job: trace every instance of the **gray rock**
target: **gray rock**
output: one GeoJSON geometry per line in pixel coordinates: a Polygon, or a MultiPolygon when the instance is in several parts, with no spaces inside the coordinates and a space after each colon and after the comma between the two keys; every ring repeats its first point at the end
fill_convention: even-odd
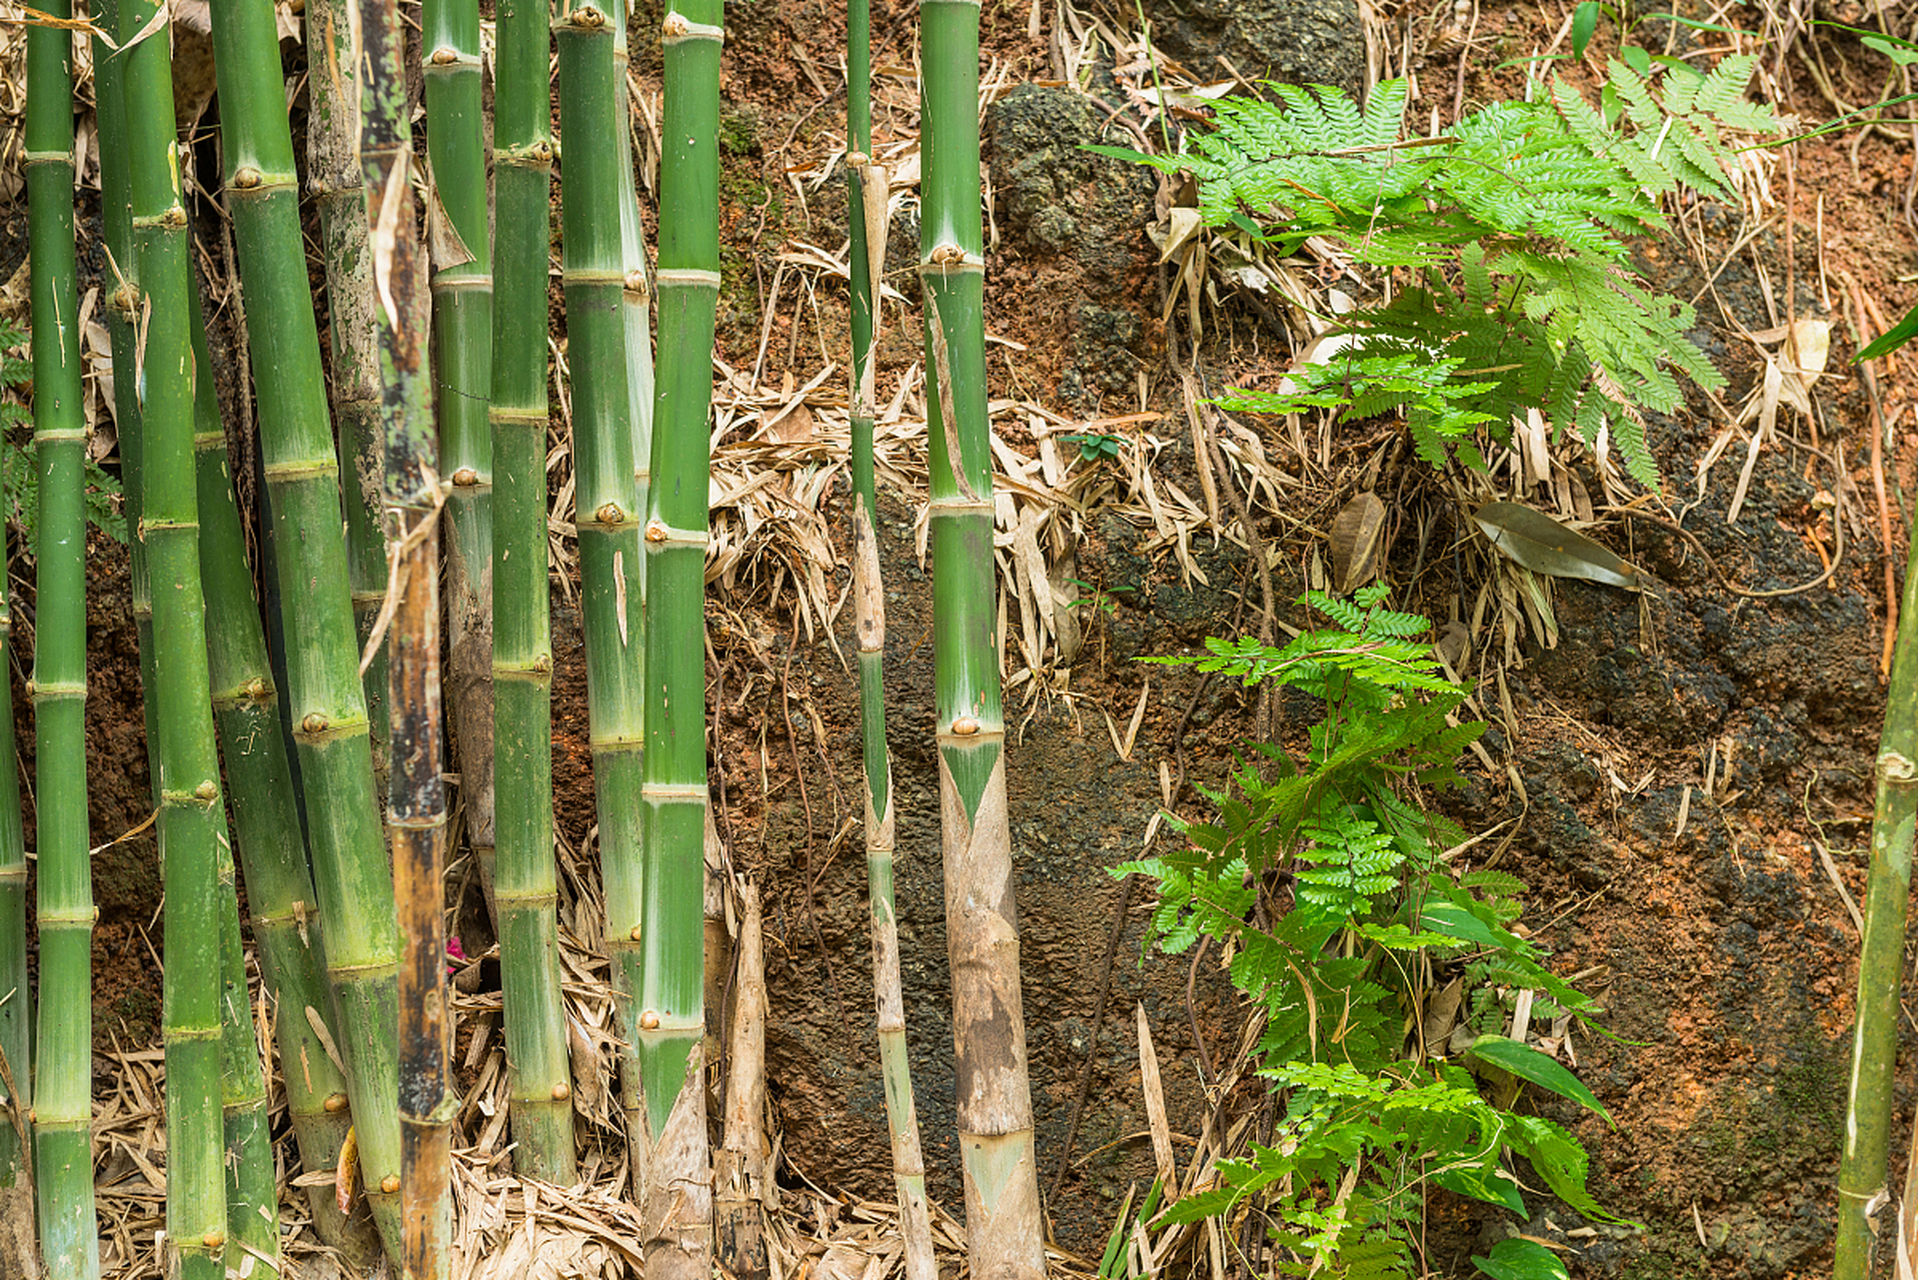
{"type": "Polygon", "coordinates": [[[1356,0],[1145,0],[1144,10],[1152,25],[1155,44],[1202,78],[1222,77],[1228,72],[1218,59],[1223,56],[1239,74],[1249,79],[1336,86],[1356,96],[1362,91],[1365,61],[1364,42],[1356,0]]]}

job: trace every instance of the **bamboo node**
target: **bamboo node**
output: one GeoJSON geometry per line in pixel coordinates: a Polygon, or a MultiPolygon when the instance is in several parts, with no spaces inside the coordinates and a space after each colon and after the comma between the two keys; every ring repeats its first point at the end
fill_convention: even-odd
{"type": "Polygon", "coordinates": [[[475,469],[468,467],[462,467],[454,471],[451,477],[452,484],[457,487],[473,487],[477,485],[479,477],[475,469]]]}
{"type": "Polygon", "coordinates": [[[242,694],[251,701],[264,701],[271,695],[271,688],[264,679],[258,676],[254,676],[246,681],[241,690],[242,694]]]}
{"type": "Polygon", "coordinates": [[[595,519],[597,523],[614,526],[621,524],[624,519],[624,513],[616,503],[608,502],[600,506],[595,513],[595,519]]]}
{"type": "Polygon", "coordinates": [[[642,930],[640,926],[634,926],[629,933],[629,939],[636,943],[641,940],[642,930]]]}
{"type": "Polygon", "coordinates": [[[644,272],[636,269],[627,273],[624,279],[624,290],[638,294],[643,298],[647,292],[647,284],[644,272]]]}
{"type": "Polygon", "coordinates": [[[441,46],[432,51],[431,62],[438,66],[450,66],[459,61],[459,52],[450,46],[441,46]]]}
{"type": "Polygon", "coordinates": [[[550,675],[553,668],[553,661],[550,655],[543,653],[536,656],[529,665],[529,669],[534,673],[540,675],[550,675]]]}
{"type": "Polygon", "coordinates": [[[570,1088],[564,1081],[553,1085],[551,1091],[552,1098],[556,1101],[564,1101],[570,1098],[570,1088]]]}
{"type": "Polygon", "coordinates": [[[184,229],[187,225],[187,216],[183,208],[177,202],[167,210],[160,220],[161,225],[170,229],[184,229]]]}
{"type": "Polygon", "coordinates": [[[196,786],[193,793],[196,798],[204,802],[211,802],[218,796],[218,789],[216,783],[210,779],[206,779],[196,786]]]}
{"type": "Polygon", "coordinates": [[[209,1249],[219,1249],[225,1244],[225,1234],[216,1228],[205,1233],[202,1238],[202,1244],[209,1249]]]}
{"type": "Polygon", "coordinates": [[[977,734],[981,728],[978,721],[971,717],[961,717],[952,722],[951,731],[956,736],[972,736],[977,734]]]}
{"type": "Polygon", "coordinates": [[[665,526],[655,521],[648,523],[644,533],[646,541],[654,543],[662,543],[667,541],[669,535],[665,526]]]}
{"type": "Polygon", "coordinates": [[[864,168],[872,164],[870,155],[862,151],[848,151],[844,158],[846,165],[852,168],[864,168]]]}
{"type": "Polygon", "coordinates": [[[346,1110],[349,1105],[349,1100],[343,1092],[336,1092],[327,1096],[322,1104],[325,1111],[329,1113],[336,1114],[346,1110]]]}
{"type": "Polygon", "coordinates": [[[549,163],[553,157],[553,148],[550,140],[542,139],[533,143],[528,152],[531,159],[540,163],[549,163]]]}
{"type": "Polygon", "coordinates": [[[598,29],[606,24],[606,15],[596,8],[588,5],[574,10],[568,15],[568,22],[575,27],[587,29],[598,29]]]}
{"type": "Polygon", "coordinates": [[[932,264],[943,266],[962,264],[966,257],[965,251],[955,244],[948,243],[937,246],[930,253],[929,260],[932,264]]]}
{"type": "Polygon", "coordinates": [[[245,190],[256,188],[261,185],[263,178],[261,171],[256,167],[248,165],[239,167],[235,172],[233,178],[233,185],[236,189],[245,190]]]}
{"type": "Polygon", "coordinates": [[[664,18],[662,24],[662,34],[667,37],[679,37],[688,34],[690,30],[690,25],[684,16],[676,12],[669,12],[664,18]]]}
{"type": "Polygon", "coordinates": [[[656,1030],[660,1025],[660,1018],[658,1012],[651,1010],[646,1010],[639,1019],[639,1026],[646,1030],[656,1030]]]}
{"type": "Polygon", "coordinates": [[[301,727],[304,732],[315,735],[323,733],[329,728],[330,722],[327,716],[319,712],[313,712],[306,715],[301,722],[301,727]]]}
{"type": "Polygon", "coordinates": [[[1886,780],[1893,782],[1907,782],[1918,776],[1918,766],[1909,758],[1897,752],[1887,752],[1881,758],[1881,770],[1886,780]]]}
{"type": "Polygon", "coordinates": [[[397,1175],[389,1174],[382,1179],[380,1186],[381,1191],[386,1194],[396,1194],[400,1189],[400,1180],[397,1175]]]}

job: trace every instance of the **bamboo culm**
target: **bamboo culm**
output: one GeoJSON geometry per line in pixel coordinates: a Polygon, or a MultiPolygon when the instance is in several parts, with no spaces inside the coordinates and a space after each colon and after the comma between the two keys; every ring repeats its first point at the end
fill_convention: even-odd
{"type": "MultiPolygon", "coordinates": [[[[26,932],[27,862],[15,757],[10,753],[0,761],[0,1273],[27,1275],[36,1265],[30,1131],[25,1120],[30,1113],[31,1043],[33,1008],[26,932]]],[[[0,591],[0,659],[10,660],[12,621],[6,591],[0,591]]],[[[0,723],[13,724],[11,681],[0,682],[0,723]]],[[[0,531],[0,561],[5,557],[4,531],[0,531]]]]}
{"type": "MultiPolygon", "coordinates": [[[[362,1182],[388,1257],[400,1256],[400,1133],[395,1045],[398,934],[381,820],[343,523],[340,484],[299,217],[297,179],[283,90],[258,96],[240,111],[223,83],[223,139],[229,168],[227,186],[255,382],[273,567],[279,581],[304,587],[281,593],[279,624],[288,648],[286,699],[304,802],[325,963],[362,1182]]],[[[356,95],[342,105],[326,98],[337,72],[352,73],[357,64],[324,39],[311,81],[322,112],[357,107],[356,95]]],[[[348,147],[313,172],[325,212],[335,185],[360,192],[357,154],[348,147]]],[[[334,334],[351,322],[351,292],[336,278],[329,281],[334,334]]],[[[225,59],[222,75],[245,69],[278,82],[277,59],[225,59]]],[[[344,38],[345,12],[328,10],[308,23],[344,38]]],[[[379,464],[357,458],[353,483],[379,485],[379,464]]],[[[355,256],[368,259],[363,221],[359,245],[345,244],[355,256]]],[[[353,130],[350,119],[316,126],[353,130]]],[[[322,230],[328,248],[343,248],[330,231],[322,230]]],[[[377,413],[366,430],[381,438],[377,413]]]]}
{"type": "Polygon", "coordinates": [[[636,1188],[642,1180],[647,1151],[638,1121],[640,1069],[637,1049],[641,938],[642,773],[645,641],[642,635],[640,541],[623,310],[619,168],[628,163],[621,102],[626,89],[615,54],[619,9],[584,3],[555,17],[564,162],[561,195],[563,278],[573,405],[574,507],[579,539],[591,741],[608,948],[619,1027],[621,1097],[636,1188]]]}
{"type": "Polygon", "coordinates": [[[848,7],[848,160],[852,354],[853,575],[866,801],[864,824],[872,937],[876,1018],[907,1280],[937,1280],[937,1265],[932,1243],[923,1154],[907,1049],[898,935],[893,888],[895,837],[891,768],[884,709],[885,610],[876,536],[876,488],[874,478],[874,346],[879,319],[879,274],[885,258],[889,177],[872,156],[870,101],[870,0],[850,0],[848,7]]]}
{"type": "Polygon", "coordinates": [[[560,989],[551,789],[551,649],[548,590],[546,455],[548,414],[546,331],[552,156],[548,78],[550,38],[548,7],[535,0],[500,0],[495,105],[495,181],[499,253],[495,277],[491,418],[495,472],[492,535],[495,836],[495,899],[499,922],[509,1103],[515,1167],[521,1174],[568,1186],[576,1176],[569,1059],[560,989]]]}
{"type": "MultiPolygon", "coordinates": [[[[1911,538],[1876,769],[1876,794],[1855,1016],[1852,1067],[1838,1182],[1838,1212],[1834,1280],[1862,1280],[1872,1273],[1873,1239],[1895,1240],[1897,1231],[1872,1228],[1873,1215],[1898,1203],[1887,1191],[1904,947],[1910,895],[1915,826],[1918,822],[1918,576],[1908,569],[1918,562],[1918,511],[1910,514],[1911,538]]],[[[1868,364],[1865,375],[1876,380],[1868,364]]]]}
{"type": "Polygon", "coordinates": [[[705,734],[704,563],[708,536],[709,428],[715,310],[720,280],[717,213],[719,82],[723,9],[721,0],[681,0],[664,18],[661,196],[657,282],[660,357],[647,518],[645,833],[648,868],[644,878],[642,982],[638,1033],[643,1087],[639,1116],[648,1165],[642,1201],[651,1236],[645,1242],[646,1269],[653,1280],[702,1280],[709,1270],[713,1211],[703,1083],[705,840],[709,821],[705,734]]]}
{"type": "Polygon", "coordinates": [[[923,71],[921,256],[930,448],[930,519],[934,565],[935,673],[947,936],[952,978],[957,1118],[963,1168],[968,1251],[972,1274],[997,1280],[1039,1280],[1045,1271],[1020,983],[1017,912],[1006,801],[1004,734],[997,653],[990,457],[983,336],[984,271],[977,115],[979,0],[929,0],[921,9],[921,62],[923,71]]]}
{"type": "MultiPolygon", "coordinates": [[[[191,338],[194,322],[187,227],[176,150],[170,54],[165,43],[132,42],[123,73],[135,247],[143,321],[139,538],[145,542],[153,600],[154,701],[161,797],[159,831],[165,891],[166,989],[164,1003],[168,1152],[166,1257],[169,1274],[188,1280],[222,1280],[225,1274],[226,1228],[221,1082],[221,934],[217,887],[218,844],[225,824],[212,722],[193,457],[195,369],[191,338]]],[[[127,0],[120,14],[122,32],[141,30],[155,11],[152,2],[127,0]]]]}
{"type": "MultiPolygon", "coordinates": [[[[338,427],[339,478],[344,500],[348,572],[358,645],[365,647],[384,599],[387,577],[382,509],[384,442],[381,432],[378,352],[374,324],[376,302],[358,140],[362,66],[352,46],[354,22],[349,13],[358,0],[309,0],[305,25],[309,68],[308,185],[317,209],[328,306],[332,412],[338,427]]],[[[370,724],[386,724],[387,662],[384,644],[375,647],[362,675],[363,700],[370,724]]],[[[370,745],[377,789],[383,796],[388,768],[384,731],[372,735],[370,745]]]]}
{"type": "MultiPolygon", "coordinates": [[[[49,1275],[97,1280],[99,1265],[90,1144],[91,1092],[91,940],[94,911],[91,892],[84,728],[86,682],[83,458],[86,441],[82,412],[73,210],[74,145],[71,35],[58,27],[36,25],[28,30],[28,93],[24,158],[28,185],[35,434],[40,505],[36,554],[36,623],[31,686],[36,740],[36,900],[40,985],[32,1085],[34,1172],[42,1260],[49,1275]]],[[[68,0],[54,0],[49,11],[55,19],[70,16],[68,0]]]]}
{"type": "Polygon", "coordinates": [[[488,408],[491,392],[494,289],[488,207],[478,0],[426,0],[421,9],[427,149],[434,204],[428,224],[433,263],[431,282],[436,426],[439,438],[439,475],[448,482],[444,622],[448,635],[450,718],[457,755],[464,829],[481,870],[481,882],[493,906],[495,834],[492,535],[494,467],[488,408]]]}
{"type": "Polygon", "coordinates": [[[398,1096],[402,1133],[402,1272],[411,1280],[444,1280],[451,1267],[451,1123],[458,1104],[450,1083],[443,883],[447,804],[442,771],[438,530],[443,495],[433,469],[437,450],[427,349],[428,270],[414,226],[413,159],[406,89],[406,33],[396,0],[360,0],[360,23],[367,73],[361,147],[369,226],[376,228],[375,283],[382,305],[377,321],[385,453],[385,488],[394,578],[389,650],[390,774],[387,811],[393,849],[393,887],[405,943],[398,976],[398,1096]]]}

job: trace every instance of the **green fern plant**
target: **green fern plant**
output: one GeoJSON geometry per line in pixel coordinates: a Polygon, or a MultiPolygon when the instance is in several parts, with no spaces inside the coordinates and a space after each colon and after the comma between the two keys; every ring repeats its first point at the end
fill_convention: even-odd
{"type": "Polygon", "coordinates": [[[1402,410],[1421,457],[1438,466],[1457,451],[1470,466],[1485,467],[1470,438],[1482,427],[1507,444],[1511,419],[1539,409],[1559,433],[1573,431],[1592,448],[1608,433],[1635,479],[1655,488],[1658,476],[1645,436],[1645,412],[1669,413],[1683,402],[1678,373],[1712,390],[1724,381],[1691,336],[1693,308],[1646,285],[1630,267],[1626,238],[1663,227],[1662,201],[1678,192],[1733,199],[1725,132],[1778,132],[1772,110],[1743,99],[1755,60],[1731,56],[1703,75],[1678,62],[1651,65],[1649,75],[1613,60],[1599,108],[1556,79],[1532,101],[1500,102],[1473,112],[1440,138],[1402,138],[1407,82],[1381,82],[1363,109],[1335,88],[1274,86],[1276,101],[1226,99],[1218,102],[1213,131],[1193,137],[1191,151],[1154,157],[1111,146],[1092,149],[1197,178],[1202,222],[1231,227],[1285,256],[1313,235],[1342,245],[1360,262],[1399,273],[1392,301],[1348,312],[1338,328],[1357,339],[1330,362],[1302,370],[1285,393],[1234,391],[1221,399],[1228,407],[1271,414],[1334,406],[1350,419],[1402,410]]]}
{"type": "MultiPolygon", "coordinates": [[[[1423,1181],[1524,1213],[1511,1160],[1523,1156],[1554,1194],[1588,1217],[1610,1219],[1585,1189],[1585,1154],[1567,1130],[1490,1102],[1465,1066],[1407,1042],[1407,1026],[1417,1024],[1413,974],[1472,956],[1467,975],[1536,991],[1555,1008],[1589,1015],[1594,1004],[1548,970],[1538,949],[1512,930],[1523,885],[1507,872],[1485,870],[1455,875],[1445,853],[1466,839],[1458,825],[1424,807],[1423,794],[1458,782],[1453,765],[1485,725],[1452,722],[1466,695],[1440,673],[1421,617],[1384,608],[1386,587],[1374,584],[1347,600],[1314,592],[1302,598],[1331,621],[1282,647],[1210,639],[1203,655],[1159,659],[1258,683],[1270,680],[1314,695],[1324,706],[1298,757],[1261,743],[1224,790],[1204,792],[1218,812],[1210,822],[1178,822],[1188,848],[1120,866],[1114,874],[1142,873],[1159,885],[1147,945],[1178,955],[1208,937],[1224,945],[1231,980],[1265,1016],[1258,1049],[1261,1072],[1286,1094],[1286,1113],[1272,1144],[1222,1166],[1222,1185],[1174,1204],[1166,1220],[1191,1221],[1259,1199],[1302,1274],[1329,1267],[1332,1275],[1381,1278],[1414,1274],[1408,1229],[1423,1181]]],[[[1490,1021],[1470,1053],[1477,1064],[1534,1083],[1604,1113],[1596,1098],[1547,1055],[1501,1037],[1490,1021]]],[[[1482,1260],[1488,1275],[1552,1275],[1549,1250],[1513,1246],[1482,1260]]]]}

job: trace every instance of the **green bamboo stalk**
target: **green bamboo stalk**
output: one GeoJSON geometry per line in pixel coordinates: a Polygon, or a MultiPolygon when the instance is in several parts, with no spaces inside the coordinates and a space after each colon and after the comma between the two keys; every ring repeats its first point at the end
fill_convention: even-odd
{"type": "MultiPolygon", "coordinates": [[[[142,317],[141,510],[137,536],[145,542],[153,602],[154,701],[161,798],[159,830],[166,899],[164,1016],[168,1153],[166,1255],[170,1275],[221,1280],[225,1273],[226,1216],[221,1101],[220,946],[217,865],[224,818],[211,717],[204,607],[199,568],[197,493],[193,478],[194,378],[189,242],[179,177],[169,48],[159,40],[132,42],[123,73],[134,232],[142,317]]],[[[128,0],[121,10],[122,30],[140,30],[158,8],[151,0],[128,0]]]]}
{"type": "Polygon", "coordinates": [[[709,421],[715,310],[720,279],[717,217],[719,70],[722,44],[723,0],[680,0],[664,17],[661,201],[657,283],[661,354],[647,519],[645,838],[648,866],[643,882],[643,954],[639,1028],[643,1096],[639,1115],[648,1164],[643,1203],[652,1234],[646,1243],[646,1267],[656,1280],[698,1280],[710,1267],[712,1203],[701,1052],[704,1030],[704,886],[707,809],[704,666],[704,561],[708,535],[709,421]]]}
{"type": "MultiPolygon", "coordinates": [[[[220,622],[209,630],[209,667],[215,723],[231,787],[228,797],[262,979],[274,1002],[274,1025],[291,1123],[303,1167],[310,1172],[335,1168],[350,1122],[346,1084],[313,1026],[316,1019],[331,1027],[330,998],[325,985],[318,918],[289,760],[231,477],[223,431],[205,416],[194,441],[201,520],[201,570],[209,615],[220,622]]],[[[370,1266],[380,1247],[369,1216],[342,1216],[331,1187],[308,1187],[307,1202],[320,1238],[358,1268],[370,1266]]],[[[203,363],[202,382],[212,382],[203,363]]]]}
{"type": "MultiPolygon", "coordinates": [[[[1918,824],[1918,572],[1918,511],[1909,519],[1911,538],[1876,770],[1876,795],[1856,1006],[1852,1068],[1838,1183],[1839,1198],[1834,1280],[1864,1280],[1872,1272],[1873,1215],[1897,1202],[1887,1191],[1900,1005],[1899,994],[1911,881],[1914,829],[1918,824]]],[[[1877,1232],[1890,1242],[1896,1232],[1877,1232]]],[[[1869,363],[1863,372],[1876,383],[1869,363]]]]}
{"type": "MultiPolygon", "coordinates": [[[[239,1267],[249,1261],[277,1276],[282,1269],[279,1245],[277,1169],[271,1139],[267,1091],[255,1033],[238,914],[233,847],[224,815],[215,834],[222,979],[221,995],[223,1118],[229,1250],[239,1267]]],[[[262,748],[234,740],[225,715],[216,654],[231,646],[215,637],[222,630],[260,629],[249,588],[235,594],[208,580],[224,558],[210,527],[226,521],[237,544],[239,525],[224,472],[225,442],[198,296],[192,297],[191,339],[196,372],[193,462],[200,519],[199,566],[207,615],[221,619],[222,625],[207,628],[207,657],[211,707],[231,777],[246,780],[246,771],[233,757],[262,748]],[[209,484],[209,459],[216,472],[209,484]]],[[[284,754],[277,715],[258,726],[284,754]]],[[[290,1103],[308,1088],[288,1075],[287,1088],[290,1103]]],[[[264,975],[277,972],[267,961],[268,945],[259,946],[264,975]]],[[[243,548],[235,544],[231,550],[245,569],[243,548]]],[[[235,825],[241,824],[240,803],[233,801],[235,825]]],[[[304,957],[314,980],[318,972],[309,955],[304,957]]]]}
{"type": "Polygon", "coordinates": [[[621,255],[618,174],[628,157],[621,130],[623,83],[614,54],[619,10],[588,1],[556,15],[563,156],[562,232],[569,361],[573,374],[575,513],[580,549],[589,710],[608,950],[620,1023],[621,1093],[637,1189],[646,1151],[638,1118],[640,1070],[636,1047],[641,938],[641,811],[644,641],[641,634],[639,509],[636,503],[622,296],[625,276],[621,255]]]}
{"type": "Polygon", "coordinates": [[[426,0],[421,9],[427,139],[434,207],[429,213],[434,268],[432,282],[436,407],[440,444],[440,474],[449,480],[446,602],[451,720],[457,746],[465,830],[491,901],[494,883],[495,833],[492,648],[493,592],[491,572],[494,464],[487,410],[491,394],[493,267],[488,221],[487,167],[483,126],[480,22],[478,0],[426,0]]]}
{"type": "MultiPolygon", "coordinates": [[[[0,1272],[28,1276],[37,1264],[29,1118],[31,1111],[31,1042],[33,1007],[26,934],[27,864],[15,755],[9,750],[0,761],[0,1272]]],[[[11,613],[6,590],[0,590],[0,677],[11,651],[11,613]]],[[[0,678],[0,723],[10,728],[14,720],[10,679],[0,678]]],[[[6,563],[4,530],[0,530],[0,566],[6,563]]]]}
{"type": "MultiPolygon", "coordinates": [[[[322,260],[325,266],[333,414],[338,428],[338,449],[347,528],[346,540],[352,605],[359,644],[365,647],[384,599],[387,576],[381,502],[384,461],[372,262],[359,150],[361,65],[352,43],[351,0],[309,0],[305,25],[309,66],[308,187],[319,215],[322,260]]],[[[378,646],[361,677],[368,723],[385,726],[388,677],[385,644],[378,646]]],[[[383,795],[388,769],[384,731],[372,735],[371,748],[377,789],[383,795]]]]}
{"type": "Polygon", "coordinates": [[[872,157],[870,97],[870,0],[850,0],[848,7],[848,199],[852,335],[851,394],[855,629],[857,638],[866,792],[864,823],[873,950],[875,1006],[907,1280],[937,1280],[937,1264],[932,1245],[923,1156],[907,1048],[894,892],[895,819],[884,709],[884,591],[876,543],[874,457],[874,347],[879,318],[880,274],[886,252],[888,178],[872,157]]]}
{"type": "MultiPolygon", "coordinates": [[[[276,87],[256,91],[242,110],[222,80],[227,189],[247,315],[275,561],[288,654],[286,699],[299,763],[327,970],[361,1171],[386,1252],[399,1258],[400,1133],[395,1046],[398,934],[381,824],[342,523],[340,488],[300,229],[294,160],[275,56],[221,59],[221,75],[256,74],[276,87]]],[[[335,66],[317,61],[309,82],[318,87],[354,58],[335,66]]],[[[336,286],[330,293],[337,335],[348,293],[336,286]]],[[[327,248],[370,257],[366,242],[342,245],[327,232],[327,248]]],[[[345,168],[317,169],[315,182],[331,185],[346,180],[345,168]]],[[[330,30],[344,14],[315,14],[312,21],[330,30]]],[[[322,56],[334,57],[334,46],[322,41],[322,56]]]]}
{"type": "MultiPolygon", "coordinates": [[[[90,1143],[92,905],[84,734],[85,672],[84,452],[73,214],[73,88],[70,33],[57,27],[36,25],[28,31],[28,94],[24,161],[28,182],[34,412],[39,494],[34,671],[29,693],[35,709],[37,850],[36,911],[40,982],[36,1054],[32,1082],[36,1186],[42,1259],[49,1275],[96,1280],[99,1268],[90,1143]]],[[[65,19],[71,11],[67,0],[53,0],[49,16],[65,19]]]]}
{"type": "Polygon", "coordinates": [[[432,465],[439,446],[434,427],[427,348],[428,267],[416,233],[411,179],[413,158],[406,89],[406,32],[395,0],[361,0],[359,11],[367,72],[361,148],[369,225],[376,229],[375,281],[383,305],[378,321],[383,426],[386,443],[385,489],[396,569],[389,647],[390,779],[387,820],[392,833],[394,890],[406,943],[398,979],[399,1107],[402,1124],[403,1273],[411,1280],[444,1280],[451,1270],[451,1124],[458,1102],[450,1084],[443,899],[446,798],[441,769],[439,546],[439,508],[443,501],[432,465]]]}
{"type": "Polygon", "coordinates": [[[546,333],[552,155],[549,86],[550,12],[543,0],[499,0],[495,93],[495,173],[498,256],[495,281],[491,416],[495,465],[492,572],[495,612],[493,644],[496,837],[495,899],[498,912],[514,1165],[521,1174],[569,1186],[576,1177],[570,1072],[559,974],[551,774],[551,678],[545,466],[548,416],[546,333]]]}
{"type": "Polygon", "coordinates": [[[931,453],[929,486],[935,598],[935,673],[948,943],[952,977],[957,1117],[963,1163],[968,1249],[972,1274],[1006,1280],[1037,1280],[1045,1269],[1019,975],[1017,913],[1005,792],[1004,733],[995,628],[991,467],[983,336],[983,248],[977,117],[979,0],[930,0],[921,7],[923,197],[921,244],[931,453]]]}

